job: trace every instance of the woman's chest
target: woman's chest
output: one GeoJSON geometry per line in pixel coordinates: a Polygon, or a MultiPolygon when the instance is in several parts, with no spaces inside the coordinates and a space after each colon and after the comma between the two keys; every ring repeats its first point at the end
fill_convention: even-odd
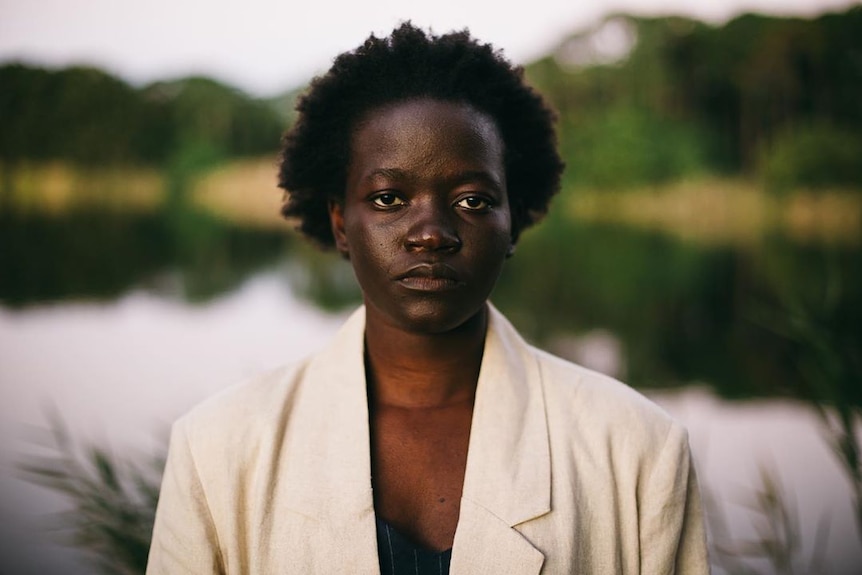
{"type": "Polygon", "coordinates": [[[374,410],[371,419],[372,480],[375,510],[378,515],[420,545],[437,551],[451,548],[458,521],[468,450],[471,416],[471,408],[458,409],[432,410],[425,413],[409,415],[400,409],[384,408],[374,410]]]}

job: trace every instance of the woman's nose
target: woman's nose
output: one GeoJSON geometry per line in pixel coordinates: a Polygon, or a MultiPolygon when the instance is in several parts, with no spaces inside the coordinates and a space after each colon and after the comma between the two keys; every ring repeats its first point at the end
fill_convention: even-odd
{"type": "Polygon", "coordinates": [[[461,241],[452,219],[454,215],[446,213],[446,208],[440,208],[432,206],[415,206],[416,219],[412,222],[405,237],[404,245],[410,251],[434,251],[457,252],[461,247],[461,241]]]}

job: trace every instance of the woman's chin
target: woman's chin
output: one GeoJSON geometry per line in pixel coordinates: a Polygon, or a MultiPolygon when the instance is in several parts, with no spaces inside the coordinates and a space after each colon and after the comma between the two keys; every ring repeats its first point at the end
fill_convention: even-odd
{"type": "MultiPolygon", "coordinates": [[[[429,299],[413,302],[408,306],[395,310],[382,310],[378,307],[366,302],[367,317],[379,314],[384,322],[402,331],[419,335],[437,335],[451,333],[475,326],[474,322],[483,320],[485,309],[485,301],[473,306],[453,306],[430,297],[429,299]]],[[[371,322],[378,318],[370,317],[371,322]]]]}

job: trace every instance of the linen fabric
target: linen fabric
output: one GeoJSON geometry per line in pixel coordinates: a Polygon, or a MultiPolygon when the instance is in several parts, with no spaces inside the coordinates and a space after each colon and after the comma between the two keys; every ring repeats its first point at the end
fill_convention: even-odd
{"type": "MultiPolygon", "coordinates": [[[[709,572],[699,493],[685,429],[659,408],[626,385],[529,346],[503,316],[490,305],[489,323],[477,389],[459,517],[449,569],[453,575],[610,574],[701,574],[709,572]]],[[[371,480],[369,421],[363,358],[364,308],[360,308],[345,324],[328,347],[309,358],[228,389],[201,404],[174,423],[149,556],[148,575],[210,574],[380,574],[371,480]]]]}

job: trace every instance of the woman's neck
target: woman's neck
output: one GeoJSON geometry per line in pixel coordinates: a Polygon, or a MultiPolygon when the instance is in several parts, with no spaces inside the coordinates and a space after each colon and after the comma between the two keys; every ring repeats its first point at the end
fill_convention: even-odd
{"type": "Polygon", "coordinates": [[[482,359],[487,322],[487,307],[483,307],[481,311],[454,330],[440,334],[421,334],[406,332],[374,318],[367,320],[365,338],[365,365],[372,404],[413,409],[438,408],[473,400],[482,359]]]}

